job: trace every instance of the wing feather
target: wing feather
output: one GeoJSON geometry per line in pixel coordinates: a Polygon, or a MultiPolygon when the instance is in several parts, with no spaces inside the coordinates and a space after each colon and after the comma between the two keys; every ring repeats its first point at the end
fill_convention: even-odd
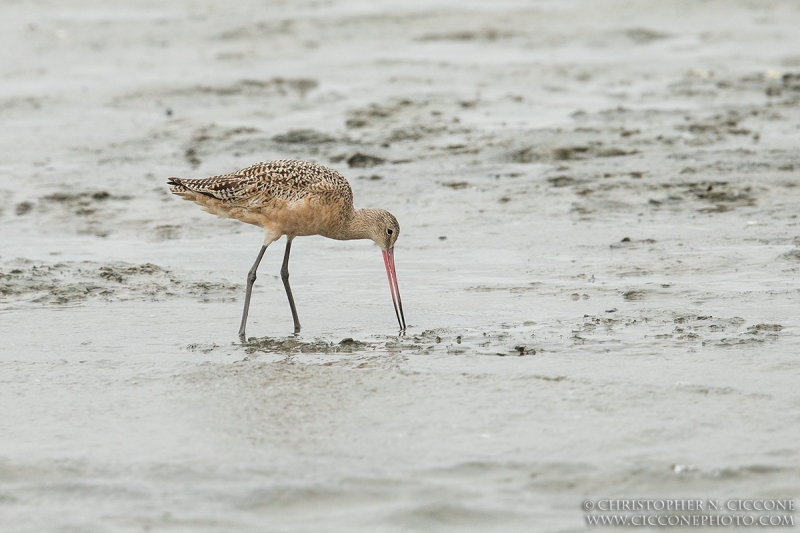
{"type": "Polygon", "coordinates": [[[352,205],[352,191],[346,179],[334,170],[314,163],[292,160],[278,160],[269,162],[261,162],[229,174],[197,179],[169,178],[168,182],[173,193],[180,195],[190,191],[214,198],[232,206],[251,207],[278,199],[290,202],[298,201],[308,195],[335,197],[345,205],[352,205]]]}

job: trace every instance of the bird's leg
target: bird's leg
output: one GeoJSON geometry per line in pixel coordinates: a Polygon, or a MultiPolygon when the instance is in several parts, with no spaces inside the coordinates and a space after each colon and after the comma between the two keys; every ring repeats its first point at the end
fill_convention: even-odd
{"type": "Polygon", "coordinates": [[[256,272],[259,265],[267,248],[266,244],[262,246],[255,262],[249,272],[247,278],[246,293],[242,320],[238,335],[241,341],[245,342],[246,338],[245,333],[245,328],[249,310],[252,288],[257,277],[256,272]]]}
{"type": "Polygon", "coordinates": [[[289,274],[288,265],[292,239],[287,237],[287,241],[283,263],[281,271],[281,276],[289,302],[294,322],[294,333],[296,334],[300,332],[301,328],[293,297],[289,282],[289,274]]]}

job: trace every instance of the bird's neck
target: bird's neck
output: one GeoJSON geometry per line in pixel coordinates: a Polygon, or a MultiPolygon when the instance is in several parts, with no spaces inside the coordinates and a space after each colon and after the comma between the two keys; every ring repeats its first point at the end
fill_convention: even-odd
{"type": "Polygon", "coordinates": [[[352,215],[339,227],[335,234],[329,235],[329,237],[339,240],[371,239],[372,235],[370,230],[376,219],[375,209],[360,209],[353,211],[352,215]]]}

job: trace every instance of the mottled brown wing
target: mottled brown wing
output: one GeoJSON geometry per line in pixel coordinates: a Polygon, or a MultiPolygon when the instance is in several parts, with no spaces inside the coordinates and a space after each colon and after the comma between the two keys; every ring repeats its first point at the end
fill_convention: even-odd
{"type": "Polygon", "coordinates": [[[253,180],[254,184],[251,192],[254,197],[258,196],[264,201],[279,199],[291,202],[299,200],[309,195],[315,195],[325,197],[335,197],[339,200],[352,205],[352,191],[346,179],[334,170],[314,163],[295,160],[278,160],[269,162],[256,164],[236,172],[232,176],[238,176],[243,180],[253,180]]]}
{"type": "Polygon", "coordinates": [[[232,205],[244,207],[252,207],[258,204],[266,205],[276,199],[293,202],[310,195],[334,199],[343,204],[352,206],[352,191],[346,179],[334,170],[314,163],[294,160],[277,160],[275,161],[258,163],[230,174],[198,179],[169,178],[168,182],[172,187],[172,192],[178,194],[186,190],[212,197],[232,205]]]}

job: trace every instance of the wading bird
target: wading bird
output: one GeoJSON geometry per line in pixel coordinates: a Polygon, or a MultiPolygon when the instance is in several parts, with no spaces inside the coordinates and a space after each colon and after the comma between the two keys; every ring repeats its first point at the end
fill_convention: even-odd
{"type": "Polygon", "coordinates": [[[394,262],[394,245],[399,235],[399,225],[393,214],[381,209],[354,209],[352,190],[345,178],[335,170],[313,163],[294,160],[279,160],[253,165],[233,173],[200,179],[169,178],[168,183],[172,193],[199,204],[208,212],[223,218],[233,218],[265,229],[264,243],[248,275],[243,314],[238,336],[244,341],[252,288],[256,278],[256,271],[268,246],[285,234],[287,239],[281,275],[293,317],[295,334],[301,329],[289,281],[288,264],[292,240],[297,236],[320,235],[337,240],[372,239],[382,250],[395,311],[401,331],[406,329],[394,262]]]}

